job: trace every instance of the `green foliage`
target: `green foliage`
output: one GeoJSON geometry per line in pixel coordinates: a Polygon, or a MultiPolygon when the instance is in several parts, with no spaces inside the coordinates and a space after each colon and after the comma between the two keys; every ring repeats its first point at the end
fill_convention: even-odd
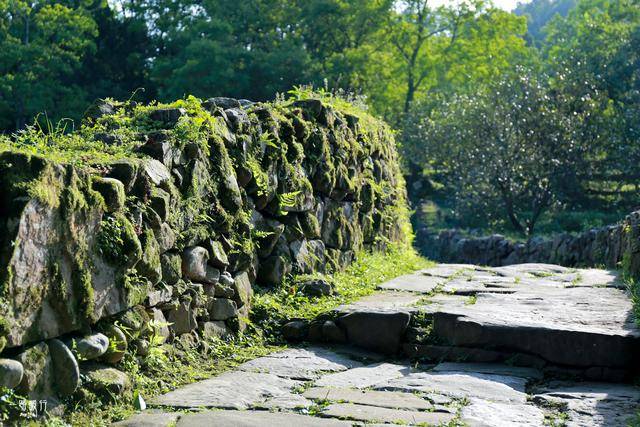
{"type": "Polygon", "coordinates": [[[413,248],[404,244],[389,245],[387,252],[362,252],[357,255],[355,260],[345,271],[332,274],[331,278],[321,277],[326,280],[330,280],[335,286],[336,294],[329,297],[309,297],[302,293],[296,286],[296,278],[283,284],[275,290],[271,289],[258,289],[254,297],[251,317],[254,325],[259,325],[260,333],[276,339],[281,325],[286,321],[292,319],[312,319],[329,312],[340,305],[353,301],[358,298],[373,293],[377,285],[394,277],[434,265],[418,255],[413,248]]]}

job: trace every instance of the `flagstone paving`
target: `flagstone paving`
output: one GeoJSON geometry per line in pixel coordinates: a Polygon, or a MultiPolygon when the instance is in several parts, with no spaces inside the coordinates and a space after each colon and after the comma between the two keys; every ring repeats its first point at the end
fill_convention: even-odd
{"type": "Polygon", "coordinates": [[[149,401],[150,410],[117,424],[123,426],[277,426],[420,425],[521,426],[563,425],[572,426],[626,426],[634,420],[640,407],[640,388],[631,384],[639,363],[640,333],[632,319],[632,305],[617,274],[604,270],[580,270],[541,264],[526,264],[518,266],[488,268],[465,265],[442,265],[381,284],[381,292],[336,310],[336,323],[346,331],[349,346],[314,345],[292,348],[247,362],[235,370],[172,391],[149,401]],[[412,343],[412,361],[398,347],[423,326],[429,330],[428,342],[412,343]],[[618,382],[592,381],[587,377],[618,378],[618,382]],[[441,349],[439,360],[424,355],[441,349]],[[416,326],[418,318],[431,323],[416,326]],[[481,363],[477,360],[503,361],[499,363],[481,363]],[[377,339],[366,339],[363,334],[375,335],[377,339]]]}

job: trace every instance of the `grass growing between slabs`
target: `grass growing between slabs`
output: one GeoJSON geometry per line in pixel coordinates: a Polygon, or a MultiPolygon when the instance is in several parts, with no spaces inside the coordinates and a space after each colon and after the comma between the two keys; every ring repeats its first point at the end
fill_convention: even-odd
{"type": "MultiPolygon", "coordinates": [[[[252,305],[251,320],[245,333],[233,339],[192,342],[175,341],[171,344],[154,347],[146,357],[140,357],[131,352],[115,367],[127,373],[132,383],[132,393],[112,399],[89,394],[77,395],[65,402],[68,414],[64,419],[53,418],[43,423],[49,426],[107,426],[111,423],[128,418],[139,410],[135,402],[135,396],[141,396],[147,403],[154,397],[190,383],[202,380],[232,369],[244,362],[286,348],[278,334],[283,321],[294,318],[312,319],[341,305],[373,293],[377,285],[394,277],[432,266],[432,262],[420,257],[413,248],[405,244],[394,244],[384,252],[361,252],[345,271],[325,276],[334,283],[336,291],[335,295],[323,297],[307,297],[295,285],[295,278],[275,289],[256,289],[252,305]]],[[[35,422],[31,425],[44,425],[35,422]]]]}
{"type": "Polygon", "coordinates": [[[293,319],[311,319],[328,312],[343,304],[349,303],[361,297],[372,294],[378,285],[397,276],[410,273],[417,270],[431,267],[436,264],[420,256],[413,247],[405,244],[395,244],[389,246],[385,252],[361,252],[353,263],[344,271],[328,275],[315,275],[333,283],[335,287],[335,294],[331,296],[319,297],[311,297],[304,294],[297,288],[295,279],[288,281],[276,289],[257,289],[252,304],[252,321],[260,323],[261,330],[268,336],[272,337],[278,335],[280,327],[285,321],[293,319]]]}

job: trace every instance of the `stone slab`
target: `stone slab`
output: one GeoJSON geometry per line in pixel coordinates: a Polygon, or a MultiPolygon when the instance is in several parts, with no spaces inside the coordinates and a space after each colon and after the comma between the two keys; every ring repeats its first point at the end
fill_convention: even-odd
{"type": "Polygon", "coordinates": [[[361,390],[349,388],[317,387],[313,387],[305,391],[302,395],[308,399],[345,402],[373,406],[395,409],[416,410],[428,410],[433,409],[433,405],[428,401],[415,394],[388,391],[361,390]]]}
{"type": "Polygon", "coordinates": [[[494,401],[505,402],[526,403],[526,397],[525,388],[527,380],[523,378],[504,375],[494,375],[471,372],[467,373],[449,372],[415,372],[377,384],[373,388],[377,390],[391,390],[407,392],[438,393],[458,398],[473,397],[494,401]]]}
{"type": "Polygon", "coordinates": [[[399,291],[414,292],[426,294],[431,292],[448,279],[438,276],[427,275],[418,273],[416,274],[410,274],[397,277],[382,284],[378,285],[378,289],[399,291]]]}
{"type": "Polygon", "coordinates": [[[368,350],[386,354],[396,354],[400,349],[402,339],[411,319],[410,313],[404,310],[366,309],[359,309],[342,314],[337,318],[336,322],[346,333],[347,342],[354,345],[368,350]]]}
{"type": "Polygon", "coordinates": [[[410,374],[412,370],[410,366],[390,363],[381,363],[353,369],[347,371],[326,375],[314,382],[314,386],[338,387],[349,388],[360,388],[358,389],[368,388],[382,382],[410,374]]]}
{"type": "Polygon", "coordinates": [[[461,419],[464,424],[469,427],[539,427],[545,425],[545,413],[539,408],[533,405],[517,403],[512,403],[494,402],[486,400],[471,398],[468,405],[462,408],[461,415],[461,419]]]}
{"type": "Polygon", "coordinates": [[[247,409],[262,404],[271,398],[278,397],[282,398],[292,395],[292,389],[301,385],[302,382],[286,378],[279,377],[273,374],[238,371],[230,371],[212,378],[185,386],[155,398],[148,403],[154,406],[159,406],[179,408],[196,408],[200,407],[230,409],[247,409]]]}
{"type": "Polygon", "coordinates": [[[272,427],[348,427],[353,426],[351,422],[327,418],[321,418],[285,412],[251,411],[241,411],[223,410],[221,411],[208,411],[194,414],[184,415],[179,420],[176,427],[263,427],[267,426],[272,427]]]}
{"type": "Polygon", "coordinates": [[[318,378],[322,373],[331,372],[338,372],[353,368],[362,366],[363,364],[346,356],[318,347],[312,347],[305,349],[291,349],[249,361],[239,366],[239,370],[250,372],[264,372],[273,374],[282,377],[303,380],[310,380],[318,378]]]}
{"type": "Polygon", "coordinates": [[[362,405],[347,403],[338,403],[330,405],[321,412],[325,416],[350,419],[364,422],[368,424],[372,422],[383,422],[395,423],[402,422],[408,424],[423,424],[434,425],[447,423],[454,418],[453,414],[445,412],[425,412],[401,410],[362,405]]]}
{"type": "Polygon", "coordinates": [[[431,276],[443,278],[449,278],[452,276],[460,274],[465,273],[483,272],[489,269],[471,264],[439,264],[434,267],[421,270],[420,273],[427,276],[431,276]]]}
{"type": "Polygon", "coordinates": [[[433,372],[466,372],[486,374],[491,374],[513,376],[534,380],[541,380],[543,376],[542,372],[536,369],[524,367],[520,367],[497,363],[462,363],[447,362],[439,364],[432,369],[433,372]]]}
{"type": "Polygon", "coordinates": [[[640,387],[628,385],[606,383],[574,382],[555,382],[538,391],[533,397],[534,402],[541,403],[551,403],[565,408],[569,418],[566,425],[572,427],[586,427],[597,426],[626,427],[636,417],[640,406],[640,387]]]}
{"type": "Polygon", "coordinates": [[[634,321],[632,304],[627,294],[619,289],[600,287],[569,287],[535,286],[531,285],[512,294],[479,293],[473,304],[461,297],[439,295],[431,299],[431,303],[420,308],[434,315],[434,334],[449,345],[485,348],[497,348],[536,355],[552,363],[562,365],[584,367],[598,366],[609,367],[623,367],[631,365],[640,355],[640,331],[634,321]]]}
{"type": "Polygon", "coordinates": [[[136,414],[125,420],[111,424],[112,427],[169,427],[175,425],[181,414],[177,413],[157,412],[146,412],[142,413],[136,414]]]}
{"type": "Polygon", "coordinates": [[[373,310],[385,310],[404,309],[411,310],[413,306],[421,300],[422,296],[418,294],[410,292],[390,291],[388,290],[375,293],[364,297],[352,303],[338,307],[336,310],[339,313],[344,313],[362,309],[373,310]]]}

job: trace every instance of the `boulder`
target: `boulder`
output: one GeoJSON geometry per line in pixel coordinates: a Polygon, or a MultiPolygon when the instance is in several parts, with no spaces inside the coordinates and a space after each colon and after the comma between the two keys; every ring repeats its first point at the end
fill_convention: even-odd
{"type": "Polygon", "coordinates": [[[402,338],[409,323],[411,317],[409,312],[394,310],[357,309],[340,316],[337,320],[337,324],[343,328],[346,332],[347,338],[349,343],[363,348],[369,350],[385,354],[394,354],[399,351],[402,338]]]}
{"type": "Polygon", "coordinates": [[[4,358],[0,360],[0,387],[11,389],[15,388],[21,383],[24,373],[23,365],[18,361],[4,358]]]}
{"type": "Polygon", "coordinates": [[[162,311],[155,308],[149,309],[149,315],[153,323],[150,324],[150,329],[149,333],[156,344],[162,344],[170,337],[171,333],[169,327],[169,323],[166,319],[162,311]]]}
{"type": "Polygon", "coordinates": [[[340,328],[336,323],[330,320],[326,320],[322,325],[322,335],[325,340],[331,343],[343,344],[347,342],[346,332],[340,328]]]}
{"type": "Polygon", "coordinates": [[[43,341],[25,350],[17,355],[16,360],[24,367],[24,374],[21,382],[15,391],[31,400],[45,399],[55,395],[54,382],[54,369],[48,346],[43,341]]]}
{"type": "Polygon", "coordinates": [[[286,340],[295,342],[304,340],[306,337],[308,329],[306,323],[300,320],[295,320],[287,323],[283,326],[281,331],[283,336],[286,340]]]}
{"type": "Polygon", "coordinates": [[[107,212],[115,212],[124,208],[125,200],[125,189],[123,183],[114,178],[104,178],[100,177],[98,178],[94,178],[92,188],[99,193],[100,193],[104,200],[105,204],[105,208],[107,212]]]}
{"type": "Polygon", "coordinates": [[[167,319],[171,324],[170,327],[175,335],[179,335],[190,332],[197,327],[196,312],[191,307],[191,301],[183,301],[178,303],[176,307],[170,311],[169,311],[167,319]]]}
{"type": "Polygon", "coordinates": [[[161,257],[161,268],[163,281],[169,285],[173,285],[179,281],[182,277],[182,260],[179,254],[172,253],[164,253],[161,257]]]}
{"type": "Polygon", "coordinates": [[[183,108],[159,108],[152,110],[149,114],[149,118],[154,121],[159,122],[168,127],[171,127],[175,125],[181,117],[187,114],[187,111],[183,108]]]}
{"type": "Polygon", "coordinates": [[[101,358],[101,360],[107,363],[114,364],[119,362],[123,358],[128,346],[127,338],[123,331],[118,327],[112,324],[103,329],[103,334],[108,337],[110,345],[105,353],[101,358]]]}
{"type": "Polygon", "coordinates": [[[92,360],[97,358],[106,353],[109,347],[109,341],[108,337],[101,333],[91,334],[80,339],[73,340],[72,347],[77,357],[81,360],[92,360]]]}
{"type": "Polygon", "coordinates": [[[297,282],[296,284],[302,293],[312,296],[331,296],[334,292],[334,284],[322,278],[307,278],[297,282]]]}
{"type": "Polygon", "coordinates": [[[130,390],[131,383],[127,375],[123,372],[113,368],[102,365],[95,364],[82,369],[82,373],[87,377],[86,387],[99,396],[106,398],[115,398],[124,394],[130,390]]]}
{"type": "Polygon", "coordinates": [[[209,264],[219,269],[224,269],[229,266],[229,261],[226,253],[221,243],[216,241],[211,241],[209,249],[210,253],[209,264]]]}
{"type": "Polygon", "coordinates": [[[47,342],[53,364],[54,370],[55,386],[58,396],[65,397],[72,395],[80,384],[80,374],[78,362],[68,347],[61,341],[57,339],[52,339],[47,342]]]}
{"type": "Polygon", "coordinates": [[[203,338],[219,338],[224,339],[228,337],[232,336],[232,332],[227,326],[224,321],[207,321],[209,322],[204,322],[199,325],[199,330],[203,338]]]}
{"type": "Polygon", "coordinates": [[[185,249],[182,256],[182,272],[184,277],[196,282],[208,283],[207,274],[207,264],[209,257],[209,253],[205,248],[198,246],[193,246],[185,249]]]}
{"type": "Polygon", "coordinates": [[[233,284],[234,290],[234,300],[238,308],[249,306],[253,292],[249,278],[247,272],[242,272],[235,275],[233,284]]]}
{"type": "Polygon", "coordinates": [[[279,285],[287,275],[291,273],[291,264],[284,256],[270,256],[261,262],[258,272],[257,279],[260,284],[271,286],[279,285]]]}
{"type": "Polygon", "coordinates": [[[223,321],[233,317],[237,317],[237,307],[235,302],[229,299],[221,298],[212,298],[208,304],[208,312],[211,320],[218,321],[223,321]]]}

